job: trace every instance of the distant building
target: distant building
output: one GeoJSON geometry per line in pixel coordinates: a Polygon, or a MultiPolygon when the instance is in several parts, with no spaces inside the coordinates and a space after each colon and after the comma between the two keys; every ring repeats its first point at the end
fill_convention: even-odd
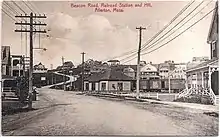
{"type": "Polygon", "coordinates": [[[134,79],[135,79],[135,70],[129,66],[129,67],[123,69],[123,73],[128,76],[134,79]]]}
{"type": "Polygon", "coordinates": [[[147,64],[142,67],[141,66],[140,73],[140,79],[144,80],[145,79],[159,79],[159,74],[157,68],[151,63],[149,63],[147,64]]]}
{"type": "Polygon", "coordinates": [[[109,60],[108,63],[110,65],[119,65],[120,63],[120,61],[118,60],[109,60]]]}
{"type": "Polygon", "coordinates": [[[34,66],[34,73],[46,73],[47,72],[47,68],[40,62],[39,64],[35,65],[34,66]]]}
{"type": "Polygon", "coordinates": [[[170,74],[171,79],[186,79],[186,74],[187,64],[185,63],[175,63],[175,68],[170,74]]]}
{"type": "Polygon", "coordinates": [[[47,68],[40,62],[39,64],[35,65],[34,64],[33,79],[34,79],[33,82],[34,86],[40,87],[42,86],[46,86],[49,82],[48,83],[47,68]]]}
{"type": "Polygon", "coordinates": [[[133,79],[130,77],[125,75],[122,71],[115,69],[111,69],[113,68],[106,70],[101,73],[96,73],[88,77],[84,80],[84,89],[88,91],[131,91],[132,89],[133,79]]]}
{"type": "Polygon", "coordinates": [[[193,68],[194,67],[204,62],[209,61],[209,57],[205,56],[201,56],[203,57],[193,57],[191,62],[188,62],[187,65],[187,69],[193,68]]]}
{"type": "Polygon", "coordinates": [[[168,60],[170,61],[166,61],[163,63],[158,64],[158,71],[161,78],[162,79],[167,79],[169,75],[169,72],[173,71],[175,69],[175,65],[174,61],[168,60]]]}

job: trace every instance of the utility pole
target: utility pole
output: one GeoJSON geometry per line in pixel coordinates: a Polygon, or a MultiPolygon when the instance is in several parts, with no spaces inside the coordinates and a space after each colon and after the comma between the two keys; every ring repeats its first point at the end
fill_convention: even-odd
{"type": "Polygon", "coordinates": [[[146,30],[146,28],[139,26],[141,27],[136,27],[137,30],[139,30],[139,43],[138,52],[137,67],[136,83],[136,95],[137,93],[136,98],[139,99],[140,90],[139,92],[140,88],[139,90],[140,82],[140,60],[141,46],[142,34],[142,30],[146,30]]]}
{"type": "Polygon", "coordinates": [[[22,30],[22,27],[21,30],[15,30],[15,32],[29,32],[30,38],[30,58],[29,75],[29,91],[28,108],[31,109],[32,109],[32,102],[33,86],[33,35],[34,31],[36,33],[46,33],[45,29],[44,31],[38,30],[33,30],[34,25],[45,26],[47,25],[43,23],[33,23],[33,19],[36,18],[46,18],[46,16],[45,15],[41,16],[43,15],[36,15],[35,13],[34,17],[32,12],[31,11],[30,15],[26,15],[14,16],[17,18],[29,18],[30,20],[30,22],[29,23],[25,22],[24,24],[21,20],[21,23],[15,23],[15,25],[29,25],[30,29],[31,30],[24,29],[26,30],[22,30]]]}
{"type": "Polygon", "coordinates": [[[82,93],[84,90],[84,66],[85,68],[84,63],[84,57],[86,53],[82,52],[84,53],[80,53],[82,54],[82,93]]]}
{"type": "Polygon", "coordinates": [[[64,76],[63,74],[63,82],[64,80],[63,88],[65,92],[66,88],[65,83],[66,85],[65,81],[65,77],[66,79],[64,72],[64,57],[62,55],[62,65],[63,67],[62,68],[64,76]]]}
{"type": "Polygon", "coordinates": [[[52,73],[53,68],[53,64],[51,64],[51,75],[52,77],[51,82],[52,86],[54,82],[53,81],[53,71],[52,73]]]}

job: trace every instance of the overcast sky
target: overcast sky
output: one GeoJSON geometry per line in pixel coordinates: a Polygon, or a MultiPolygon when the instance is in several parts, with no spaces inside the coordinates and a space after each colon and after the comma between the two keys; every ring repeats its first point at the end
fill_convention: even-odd
{"type": "MultiPolygon", "coordinates": [[[[131,50],[138,47],[138,32],[135,27],[139,26],[148,27],[144,32],[143,30],[142,43],[144,44],[159,31],[185,6],[190,2],[188,1],[150,1],[152,7],[142,8],[125,8],[123,12],[100,13],[94,12],[94,8],[71,8],[71,3],[80,4],[86,4],[89,2],[51,1],[32,1],[31,3],[42,13],[46,14],[47,18],[43,20],[47,23],[48,34],[50,35],[49,39],[45,34],[41,35],[41,42],[40,46],[48,49],[47,51],[35,50],[34,53],[34,64],[41,62],[49,68],[52,63],[54,67],[56,67],[61,64],[61,58],[63,55],[66,61],[72,61],[76,65],[81,62],[81,52],[86,52],[86,59],[92,58],[97,60],[101,60],[115,56],[131,50]]],[[[166,60],[173,60],[176,62],[186,62],[191,61],[193,56],[210,56],[210,49],[208,44],[206,43],[209,29],[212,17],[212,14],[209,15],[192,28],[179,37],[162,48],[150,54],[142,56],[141,59],[148,62],[159,63],[163,62],[166,60]]],[[[11,54],[18,54],[25,53],[25,34],[23,34],[23,46],[21,46],[21,34],[14,32],[15,27],[14,22],[3,13],[2,20],[2,45],[7,45],[11,46],[11,54]]],[[[159,46],[168,41],[207,13],[214,7],[215,2],[213,2],[181,29],[162,42],[157,44],[159,46]]],[[[196,1],[193,5],[176,20],[165,32],[166,32],[177,23],[198,5],[202,1],[196,1]]],[[[188,17],[185,21],[206,5],[210,0],[206,0],[195,12],[188,17]]],[[[38,33],[36,34],[34,47],[39,47],[38,33]]],[[[28,8],[21,2],[17,2],[25,11],[29,12],[28,8]]],[[[136,59],[127,64],[133,64],[137,62],[136,59]]],[[[141,2],[125,2],[134,4],[141,2]]],[[[16,8],[10,1],[8,3],[16,8]]]]}

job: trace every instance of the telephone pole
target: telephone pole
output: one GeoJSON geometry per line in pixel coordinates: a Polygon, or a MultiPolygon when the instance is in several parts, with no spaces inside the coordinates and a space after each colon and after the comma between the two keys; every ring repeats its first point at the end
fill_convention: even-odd
{"type": "Polygon", "coordinates": [[[63,86],[64,92],[66,89],[66,85],[65,87],[66,82],[65,84],[66,76],[64,70],[64,57],[62,55],[62,70],[64,75],[63,76],[63,82],[64,82],[63,86]]]}
{"type": "Polygon", "coordinates": [[[82,54],[82,93],[84,90],[84,66],[85,68],[84,63],[84,57],[86,53],[82,52],[84,53],[80,53],[82,54]]]}
{"type": "Polygon", "coordinates": [[[140,90],[139,92],[140,88],[139,90],[140,82],[140,58],[141,46],[142,34],[142,30],[146,30],[146,28],[139,26],[141,27],[136,27],[137,30],[139,30],[139,43],[138,52],[137,67],[136,83],[136,95],[137,93],[136,98],[139,99],[140,90]]]}
{"type": "Polygon", "coordinates": [[[30,30],[24,29],[26,30],[22,30],[22,26],[20,30],[15,30],[15,32],[29,32],[30,42],[30,58],[29,75],[29,94],[28,105],[29,109],[32,109],[32,101],[33,85],[33,35],[34,31],[36,33],[46,33],[45,29],[44,31],[38,30],[33,30],[34,25],[42,26],[46,26],[46,24],[42,23],[33,23],[33,19],[36,18],[46,18],[46,16],[45,15],[41,16],[43,15],[33,15],[32,11],[30,14],[31,15],[26,15],[14,16],[17,18],[29,18],[30,22],[29,23],[25,22],[20,21],[22,22],[20,23],[15,23],[15,25],[28,25],[30,28],[30,30]]]}

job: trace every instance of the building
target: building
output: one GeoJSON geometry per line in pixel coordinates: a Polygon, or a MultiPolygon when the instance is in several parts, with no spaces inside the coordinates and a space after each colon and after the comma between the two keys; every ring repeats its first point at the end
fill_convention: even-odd
{"type": "Polygon", "coordinates": [[[132,77],[130,78],[135,79],[136,74],[134,69],[129,66],[130,67],[127,67],[123,69],[123,73],[127,76],[132,77]]]}
{"type": "Polygon", "coordinates": [[[120,63],[120,61],[118,60],[109,60],[108,63],[110,65],[119,65],[120,63]]]}
{"type": "Polygon", "coordinates": [[[88,91],[131,91],[132,89],[133,80],[131,77],[127,76],[121,71],[116,69],[110,68],[100,73],[96,73],[88,77],[84,80],[84,89],[88,91]]]}
{"type": "MultiPolygon", "coordinates": [[[[207,89],[216,95],[220,94],[219,93],[219,86],[218,88],[219,80],[218,73],[219,59],[218,48],[219,50],[218,28],[218,17],[219,19],[218,13],[218,9],[219,8],[215,9],[213,15],[208,36],[207,42],[210,46],[211,51],[210,55],[210,59],[209,61],[205,61],[193,67],[188,68],[186,72],[187,74],[187,79],[188,87],[190,88],[201,89],[199,88],[207,89]]],[[[216,2],[217,8],[218,6],[216,2]]]]}
{"type": "Polygon", "coordinates": [[[174,61],[168,60],[170,61],[166,61],[163,63],[158,64],[158,69],[159,75],[161,79],[168,79],[169,75],[169,73],[175,69],[175,66],[174,61]]]}
{"type": "Polygon", "coordinates": [[[20,76],[24,76],[25,74],[24,69],[25,71],[24,60],[24,56],[20,55],[11,55],[11,76],[20,77],[20,76]]]}
{"type": "Polygon", "coordinates": [[[1,67],[1,73],[4,77],[4,75],[7,76],[11,75],[11,60],[10,55],[11,57],[10,52],[10,46],[2,46],[1,53],[2,67],[1,65],[2,69],[1,67]]]}
{"type": "Polygon", "coordinates": [[[175,68],[170,74],[170,78],[173,79],[186,79],[186,74],[187,64],[185,63],[175,63],[175,68]]]}
{"type": "Polygon", "coordinates": [[[160,77],[159,78],[159,73],[157,69],[152,63],[149,63],[141,67],[140,72],[140,78],[141,80],[150,79],[159,79],[160,77]]]}
{"type": "Polygon", "coordinates": [[[33,85],[38,87],[45,86],[49,83],[48,81],[47,68],[40,62],[39,64],[35,65],[34,65],[33,69],[34,67],[33,74],[33,80],[34,78],[33,82],[33,85]]]}
{"type": "Polygon", "coordinates": [[[209,61],[209,57],[205,56],[200,56],[202,57],[193,57],[192,61],[187,63],[187,69],[192,68],[204,62],[209,61]]]}
{"type": "Polygon", "coordinates": [[[46,73],[47,72],[47,68],[40,62],[40,63],[36,65],[35,64],[33,68],[34,68],[33,74],[34,73],[46,73]]]}

